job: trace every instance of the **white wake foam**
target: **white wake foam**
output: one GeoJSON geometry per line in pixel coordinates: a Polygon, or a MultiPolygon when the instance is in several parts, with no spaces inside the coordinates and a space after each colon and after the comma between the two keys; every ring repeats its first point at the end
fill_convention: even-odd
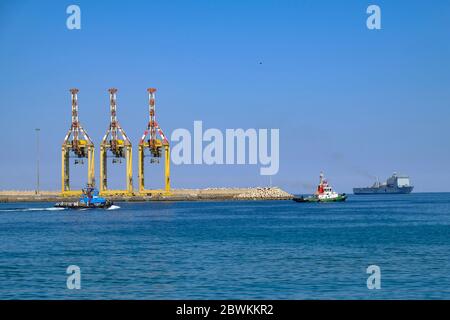
{"type": "Polygon", "coordinates": [[[48,207],[50,208],[30,208],[29,212],[30,211],[41,211],[39,210],[46,211],[57,211],[64,210],[67,208],[52,207],[48,207]]]}
{"type": "Polygon", "coordinates": [[[56,211],[65,210],[65,208],[47,207],[49,208],[20,208],[4,209],[0,209],[0,212],[20,212],[39,211],[56,211]]]}

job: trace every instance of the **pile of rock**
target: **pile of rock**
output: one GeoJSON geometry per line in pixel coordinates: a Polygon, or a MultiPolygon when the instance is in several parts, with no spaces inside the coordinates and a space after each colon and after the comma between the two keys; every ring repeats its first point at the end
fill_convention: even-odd
{"type": "Polygon", "coordinates": [[[292,199],[293,195],[290,194],[277,187],[258,187],[256,188],[251,188],[235,196],[235,198],[240,199],[249,199],[253,200],[264,199],[281,199],[279,200],[288,199],[292,199]]]}

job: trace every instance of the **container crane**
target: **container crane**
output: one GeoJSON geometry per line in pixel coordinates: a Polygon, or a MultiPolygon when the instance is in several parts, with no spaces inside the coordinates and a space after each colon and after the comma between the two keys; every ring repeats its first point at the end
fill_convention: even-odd
{"type": "Polygon", "coordinates": [[[117,89],[113,88],[109,89],[110,101],[110,125],[105,135],[102,140],[100,150],[100,194],[127,194],[131,195],[133,192],[132,169],[132,145],[130,140],[118,122],[116,115],[116,97],[117,89]],[[107,163],[108,151],[110,151],[113,157],[112,159],[112,163],[121,163],[121,159],[125,159],[126,165],[126,190],[108,190],[107,171],[107,163]]]}
{"type": "Polygon", "coordinates": [[[149,121],[146,129],[139,143],[138,156],[138,168],[139,190],[139,194],[163,193],[170,194],[170,154],[169,143],[155,118],[155,95],[156,89],[154,88],[147,89],[149,101],[149,121]],[[164,147],[165,175],[165,190],[145,190],[144,173],[144,169],[145,149],[148,149],[150,153],[150,163],[159,163],[159,159],[162,158],[162,150],[164,147]]]}
{"type": "Polygon", "coordinates": [[[87,159],[88,165],[88,186],[95,187],[94,164],[94,144],[86,132],[81,125],[78,119],[78,102],[77,95],[80,90],[74,88],[70,89],[72,101],[72,122],[69,130],[64,139],[62,146],[62,195],[65,196],[77,195],[81,194],[81,190],[71,190],[70,186],[69,161],[71,157],[75,159],[74,164],[84,164],[84,159],[87,159]]]}

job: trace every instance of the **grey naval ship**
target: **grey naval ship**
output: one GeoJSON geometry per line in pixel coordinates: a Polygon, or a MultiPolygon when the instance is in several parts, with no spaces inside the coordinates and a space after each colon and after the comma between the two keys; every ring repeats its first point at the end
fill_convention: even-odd
{"type": "Polygon", "coordinates": [[[411,185],[409,177],[402,175],[397,175],[395,172],[391,177],[389,177],[386,182],[382,183],[377,180],[371,187],[353,188],[353,192],[355,195],[368,194],[404,194],[411,193],[414,187],[411,185]]]}

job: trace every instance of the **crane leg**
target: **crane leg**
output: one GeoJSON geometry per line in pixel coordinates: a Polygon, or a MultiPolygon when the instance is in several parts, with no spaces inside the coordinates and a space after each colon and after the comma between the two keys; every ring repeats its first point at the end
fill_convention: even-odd
{"type": "Polygon", "coordinates": [[[106,151],[104,146],[101,146],[100,149],[100,192],[101,192],[107,189],[107,166],[106,151]]]}
{"type": "Polygon", "coordinates": [[[89,146],[88,149],[88,184],[93,187],[95,187],[95,173],[94,168],[95,164],[94,153],[94,148],[93,146],[89,146]]]}
{"type": "Polygon", "coordinates": [[[144,184],[144,147],[141,145],[139,145],[138,152],[138,172],[139,188],[139,192],[143,192],[145,187],[144,184]]]}
{"type": "Polygon", "coordinates": [[[133,190],[132,171],[132,148],[131,146],[127,146],[126,149],[126,164],[127,184],[127,192],[130,194],[132,194],[133,190]]]}
{"type": "Polygon", "coordinates": [[[170,150],[169,146],[166,145],[165,148],[165,190],[166,192],[170,192],[170,150]]]}
{"type": "Polygon", "coordinates": [[[61,192],[63,193],[70,190],[69,179],[69,153],[67,149],[68,148],[63,147],[62,150],[62,185],[61,192]]]}

